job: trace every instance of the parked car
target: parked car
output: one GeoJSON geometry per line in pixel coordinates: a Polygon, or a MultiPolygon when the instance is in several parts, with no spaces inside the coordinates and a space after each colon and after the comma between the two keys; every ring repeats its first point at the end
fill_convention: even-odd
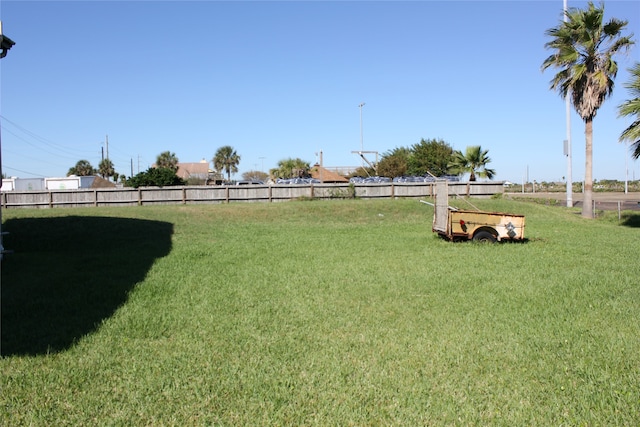
{"type": "Polygon", "coordinates": [[[350,178],[349,182],[352,183],[386,183],[391,182],[391,179],[387,177],[374,176],[371,176],[367,177],[354,177],[350,178]]]}
{"type": "Polygon", "coordinates": [[[242,180],[244,181],[240,181],[236,182],[236,185],[264,185],[264,182],[260,180],[242,180]]]}
{"type": "Polygon", "coordinates": [[[276,184],[294,184],[301,185],[310,184],[321,183],[321,181],[317,179],[313,178],[296,178],[284,179],[280,178],[276,180],[276,184]]]}

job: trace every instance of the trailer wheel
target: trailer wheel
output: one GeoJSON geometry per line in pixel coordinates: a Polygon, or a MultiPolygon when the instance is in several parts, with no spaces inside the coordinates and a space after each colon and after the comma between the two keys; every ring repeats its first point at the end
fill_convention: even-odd
{"type": "Polygon", "coordinates": [[[474,235],[473,240],[478,242],[489,243],[495,243],[496,241],[496,237],[491,233],[487,231],[479,231],[474,235]]]}

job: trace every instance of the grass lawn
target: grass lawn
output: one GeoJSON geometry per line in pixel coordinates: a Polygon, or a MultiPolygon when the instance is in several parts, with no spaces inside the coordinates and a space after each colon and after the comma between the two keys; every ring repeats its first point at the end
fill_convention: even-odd
{"type": "Polygon", "coordinates": [[[526,214],[526,244],[449,243],[431,233],[432,208],[413,200],[338,200],[281,203],[3,211],[5,246],[16,251],[2,262],[0,390],[0,425],[497,425],[640,425],[640,233],[638,213],[585,220],[574,210],[506,200],[473,200],[478,208],[526,214]]]}

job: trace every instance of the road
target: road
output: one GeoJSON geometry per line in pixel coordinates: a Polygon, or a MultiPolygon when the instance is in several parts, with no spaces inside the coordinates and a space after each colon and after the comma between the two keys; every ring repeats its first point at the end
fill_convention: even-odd
{"type": "MultiPolygon", "coordinates": [[[[620,209],[625,210],[636,210],[640,211],[640,192],[633,192],[629,193],[619,192],[593,192],[593,199],[596,205],[596,209],[607,210],[617,210],[620,202],[620,209]]],[[[566,193],[560,192],[547,192],[525,193],[515,192],[517,193],[505,193],[505,196],[515,198],[534,198],[558,200],[564,204],[561,205],[566,205],[566,193]]],[[[576,207],[582,206],[583,197],[583,193],[572,193],[573,206],[576,207]]]]}

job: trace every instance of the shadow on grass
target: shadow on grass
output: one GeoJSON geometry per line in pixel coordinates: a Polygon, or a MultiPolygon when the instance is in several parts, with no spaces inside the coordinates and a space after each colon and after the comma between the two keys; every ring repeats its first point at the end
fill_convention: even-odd
{"type": "Polygon", "coordinates": [[[0,351],[2,355],[36,355],[62,351],[70,347],[75,341],[92,332],[127,300],[129,293],[137,283],[143,280],[156,259],[167,255],[171,249],[172,224],[165,222],[124,218],[67,216],[51,218],[9,219],[2,228],[10,233],[4,240],[5,247],[15,252],[2,260],[1,315],[1,343],[0,351]]]}
{"type": "Polygon", "coordinates": [[[640,213],[634,213],[632,214],[624,215],[621,223],[622,225],[634,228],[639,228],[640,226],[640,213]]]}
{"type": "Polygon", "coordinates": [[[462,237],[451,240],[445,236],[438,234],[437,233],[434,237],[438,239],[457,244],[463,244],[465,243],[477,245],[487,245],[489,244],[506,245],[527,244],[530,240],[529,238],[517,239],[518,240],[505,239],[498,241],[493,242],[477,241],[468,239],[462,237]]]}

